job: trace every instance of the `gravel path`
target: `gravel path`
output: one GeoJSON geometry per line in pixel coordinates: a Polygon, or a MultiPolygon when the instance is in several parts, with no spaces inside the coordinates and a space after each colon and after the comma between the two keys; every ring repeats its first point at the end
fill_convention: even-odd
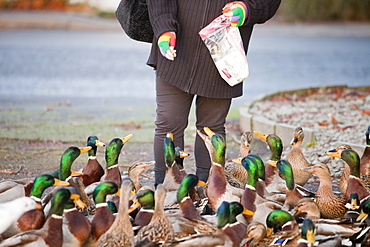
{"type": "MultiPolygon", "coordinates": [[[[317,141],[316,145],[302,147],[303,152],[308,161],[313,164],[320,162],[326,162],[331,169],[334,185],[337,183],[342,171],[343,161],[339,159],[332,159],[324,153],[338,146],[342,143],[365,146],[365,132],[370,124],[370,88],[362,90],[351,88],[333,88],[331,89],[322,89],[314,93],[310,93],[300,96],[296,94],[292,95],[275,96],[267,100],[258,101],[251,106],[248,113],[257,115],[262,113],[265,118],[281,123],[309,128],[314,131],[317,141]]],[[[290,147],[286,147],[283,153],[283,158],[290,148],[290,147]]],[[[319,182],[314,177],[312,182],[319,182]]],[[[359,153],[360,157],[363,153],[359,153]]]]}

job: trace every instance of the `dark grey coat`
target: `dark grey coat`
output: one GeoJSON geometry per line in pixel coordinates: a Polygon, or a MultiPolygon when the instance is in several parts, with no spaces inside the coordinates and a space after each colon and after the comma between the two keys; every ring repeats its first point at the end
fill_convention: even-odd
{"type": "MultiPolygon", "coordinates": [[[[186,92],[206,97],[217,98],[234,98],[242,95],[242,83],[232,87],[227,84],[221,77],[211,58],[209,51],[198,34],[199,31],[210,23],[213,19],[222,14],[222,8],[230,1],[226,0],[147,0],[150,20],[154,31],[154,37],[151,52],[147,64],[154,67],[158,76],[165,81],[177,87],[186,92]],[[157,40],[160,35],[168,31],[172,31],[176,32],[177,38],[176,51],[177,49],[177,56],[174,61],[167,60],[160,53],[157,44],[157,40]]],[[[254,24],[259,23],[264,23],[275,14],[280,4],[281,0],[247,0],[249,15],[245,23],[240,29],[246,53],[247,51],[254,24]]]]}

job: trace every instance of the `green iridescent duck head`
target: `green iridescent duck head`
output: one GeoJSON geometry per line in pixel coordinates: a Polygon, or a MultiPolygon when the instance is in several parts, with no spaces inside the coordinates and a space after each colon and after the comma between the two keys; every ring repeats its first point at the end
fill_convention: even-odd
{"type": "Polygon", "coordinates": [[[62,181],[58,179],[53,177],[52,175],[47,174],[44,174],[37,176],[34,181],[31,189],[30,196],[40,199],[41,199],[43,193],[48,187],[55,186],[68,186],[70,185],[68,182],[62,181]]]}
{"type": "Polygon", "coordinates": [[[102,181],[94,190],[93,195],[93,199],[95,203],[95,204],[104,203],[106,202],[106,196],[108,195],[115,194],[119,196],[120,194],[120,190],[115,182],[111,181],[102,181]]]}
{"type": "Polygon", "coordinates": [[[230,203],[226,201],[223,201],[219,207],[217,211],[217,228],[221,229],[222,228],[227,224],[229,223],[230,213],[230,203]]]}
{"type": "Polygon", "coordinates": [[[258,168],[256,162],[255,163],[253,159],[248,158],[248,155],[241,160],[241,163],[244,168],[245,168],[248,174],[247,185],[251,186],[255,189],[258,181],[258,168]]]}
{"type": "Polygon", "coordinates": [[[197,131],[198,135],[202,138],[210,154],[210,155],[212,162],[220,165],[224,167],[225,165],[226,145],[225,138],[221,135],[214,132],[210,129],[208,127],[204,127],[204,133],[203,133],[199,130],[197,131]]]}
{"type": "Polygon", "coordinates": [[[150,210],[154,210],[155,206],[155,192],[151,189],[147,188],[149,189],[143,189],[138,191],[138,192],[135,196],[137,200],[142,207],[143,209],[150,210]]]}
{"type": "Polygon", "coordinates": [[[91,148],[92,149],[88,151],[88,156],[96,157],[97,148],[100,147],[104,147],[105,145],[105,143],[101,142],[98,138],[98,137],[94,135],[87,137],[87,146],[90,146],[91,148]]]}
{"type": "Polygon", "coordinates": [[[164,139],[164,143],[163,147],[164,153],[164,159],[166,167],[172,167],[175,161],[175,146],[173,140],[173,134],[171,133],[167,133],[166,137],[164,139]]]}
{"type": "Polygon", "coordinates": [[[242,204],[236,201],[229,203],[229,211],[230,209],[229,221],[228,223],[232,224],[236,222],[238,222],[237,221],[236,217],[240,214],[249,215],[253,215],[255,214],[251,211],[245,208],[244,208],[242,204]]]}
{"type": "Polygon", "coordinates": [[[271,155],[270,160],[276,162],[281,159],[281,157],[283,149],[283,145],[281,140],[280,137],[274,134],[263,134],[259,132],[254,131],[255,134],[259,137],[266,142],[271,152],[271,155]]]}
{"type": "Polygon", "coordinates": [[[51,200],[51,206],[48,217],[49,216],[54,215],[60,216],[61,217],[63,213],[65,205],[70,199],[74,200],[77,198],[79,198],[79,196],[80,195],[71,193],[69,189],[67,188],[61,188],[54,194],[51,200]]]}
{"type": "Polygon", "coordinates": [[[326,152],[326,154],[333,157],[340,158],[348,164],[350,168],[350,174],[357,177],[360,177],[360,158],[357,152],[351,149],[337,149],[339,148],[331,150],[330,150],[326,152]]]}
{"type": "Polygon", "coordinates": [[[282,228],[286,223],[294,221],[294,220],[293,216],[289,213],[283,210],[275,210],[271,212],[270,212],[266,219],[267,231],[267,236],[269,236],[273,233],[282,230],[282,228]]]}
{"type": "Polygon", "coordinates": [[[175,159],[176,163],[179,167],[180,169],[184,169],[184,166],[183,161],[184,163],[184,158],[188,157],[189,155],[190,157],[190,153],[186,152],[180,147],[175,147],[175,159]]]}
{"type": "Polygon", "coordinates": [[[286,185],[289,190],[293,190],[295,186],[293,172],[291,164],[286,160],[284,159],[280,160],[279,160],[276,165],[279,170],[283,176],[284,179],[286,183],[286,185]]]}
{"type": "Polygon", "coordinates": [[[106,164],[106,168],[108,168],[118,164],[118,162],[119,156],[124,145],[127,142],[131,139],[133,135],[131,134],[128,135],[128,136],[121,138],[115,138],[110,141],[106,148],[105,155],[106,164]]]}
{"type": "Polygon", "coordinates": [[[64,188],[68,189],[71,194],[70,198],[69,199],[65,204],[64,209],[69,209],[76,208],[76,206],[79,208],[83,209],[87,207],[87,206],[80,198],[80,196],[76,188],[74,187],[66,187],[64,188]]]}
{"type": "Polygon", "coordinates": [[[117,213],[118,211],[118,210],[115,203],[112,201],[107,201],[106,204],[107,202],[107,206],[113,214],[117,213]]]}
{"type": "Polygon", "coordinates": [[[177,201],[178,203],[182,201],[184,197],[186,197],[195,186],[202,186],[206,184],[206,183],[198,179],[198,176],[197,176],[193,174],[189,174],[185,176],[181,182],[177,191],[177,201]]]}
{"type": "Polygon", "coordinates": [[[301,229],[301,238],[307,240],[308,247],[309,246],[315,246],[316,241],[315,240],[315,227],[313,221],[309,219],[305,219],[303,222],[301,229]]]}
{"type": "MultiPolygon", "coordinates": [[[[65,181],[68,177],[73,176],[79,176],[83,174],[79,173],[78,173],[71,170],[72,165],[75,160],[83,153],[87,152],[92,148],[90,147],[77,147],[74,146],[67,148],[61,157],[60,163],[60,167],[58,175],[60,180],[65,181]]],[[[53,175],[57,175],[54,172],[53,175]]]]}

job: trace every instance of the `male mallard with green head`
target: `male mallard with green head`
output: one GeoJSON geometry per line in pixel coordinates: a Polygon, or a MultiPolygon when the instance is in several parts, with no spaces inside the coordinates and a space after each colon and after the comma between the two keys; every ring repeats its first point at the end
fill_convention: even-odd
{"type": "Polygon", "coordinates": [[[68,200],[74,198],[74,194],[71,194],[69,190],[65,188],[61,188],[54,194],[51,200],[51,208],[48,215],[47,220],[42,228],[37,230],[32,230],[20,233],[4,241],[0,245],[1,247],[20,246],[59,247],[62,247],[63,241],[63,232],[62,228],[63,220],[62,214],[63,216],[64,207],[68,200]]]}
{"type": "Polygon", "coordinates": [[[21,215],[16,222],[9,227],[2,235],[5,239],[21,232],[36,229],[40,229],[44,224],[46,220],[41,202],[41,198],[43,194],[46,189],[52,186],[69,186],[68,182],[61,181],[48,174],[42,174],[35,178],[31,189],[30,196],[40,207],[36,209],[31,210],[21,215]]]}
{"type": "Polygon", "coordinates": [[[359,156],[355,150],[349,149],[341,150],[334,149],[326,152],[326,154],[333,157],[340,158],[345,161],[350,168],[350,175],[348,181],[347,190],[346,188],[345,196],[346,200],[349,198],[351,193],[356,192],[358,195],[360,200],[370,195],[369,187],[367,176],[362,175],[360,172],[361,171],[360,164],[360,160],[359,156]]]}
{"type": "Polygon", "coordinates": [[[120,171],[118,166],[118,162],[121,151],[125,143],[127,143],[131,138],[134,135],[130,134],[125,137],[121,138],[116,138],[112,139],[106,147],[105,156],[106,165],[105,174],[102,176],[101,181],[109,180],[114,182],[118,185],[120,185],[122,181],[122,179],[120,171]]]}
{"type": "Polygon", "coordinates": [[[198,135],[202,138],[205,143],[210,155],[212,163],[208,180],[205,189],[211,208],[216,211],[222,202],[225,201],[231,202],[232,201],[240,201],[240,198],[243,193],[243,190],[232,186],[227,182],[224,168],[225,164],[226,144],[224,137],[222,135],[215,133],[207,127],[204,127],[205,134],[198,130],[198,135]]]}
{"type": "Polygon", "coordinates": [[[87,142],[87,146],[90,146],[91,148],[88,152],[88,159],[87,164],[82,170],[82,175],[80,176],[82,180],[85,187],[95,182],[98,182],[104,174],[104,170],[103,168],[97,159],[96,155],[98,146],[99,147],[104,147],[105,143],[101,142],[98,138],[97,136],[93,135],[88,137],[87,142]]]}

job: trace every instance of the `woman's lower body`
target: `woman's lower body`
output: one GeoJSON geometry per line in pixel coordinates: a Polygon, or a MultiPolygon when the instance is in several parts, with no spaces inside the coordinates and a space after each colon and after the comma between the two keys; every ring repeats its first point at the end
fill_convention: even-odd
{"type": "MultiPolygon", "coordinates": [[[[173,133],[175,146],[184,147],[184,132],[188,124],[188,119],[193,100],[195,97],[196,129],[201,130],[205,127],[209,127],[212,131],[225,136],[225,127],[226,117],[229,111],[231,104],[231,98],[210,98],[189,94],[166,82],[157,77],[156,82],[156,99],[157,107],[156,114],[154,144],[154,157],[156,162],[154,170],[155,172],[155,186],[163,182],[166,172],[166,167],[164,163],[164,154],[163,149],[164,139],[167,133],[173,133]]],[[[200,180],[206,181],[208,178],[211,162],[209,153],[202,139],[196,134],[194,149],[194,153],[196,169],[196,174],[200,180]]]]}

